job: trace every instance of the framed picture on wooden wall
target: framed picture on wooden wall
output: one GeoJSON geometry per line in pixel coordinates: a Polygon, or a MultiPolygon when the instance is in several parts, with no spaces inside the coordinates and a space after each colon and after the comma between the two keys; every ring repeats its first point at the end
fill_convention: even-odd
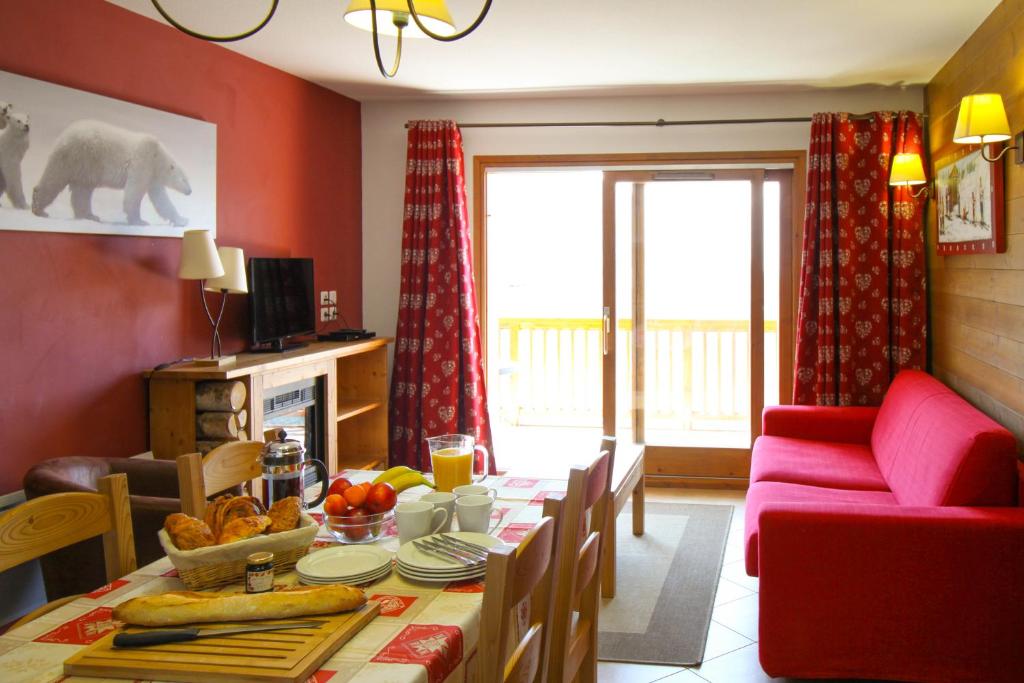
{"type": "Polygon", "coordinates": [[[216,236],[216,124],[7,72],[0,71],[0,230],[34,231],[163,237],[181,237],[185,229],[207,229],[216,236]]]}
{"type": "MultiPolygon", "coordinates": [[[[954,153],[936,161],[936,205],[938,233],[937,254],[944,255],[991,253],[1002,253],[1006,250],[1003,184],[1003,161],[991,163],[981,157],[981,148],[973,148],[965,152],[954,153]]],[[[990,155],[998,153],[990,150],[990,155]]]]}

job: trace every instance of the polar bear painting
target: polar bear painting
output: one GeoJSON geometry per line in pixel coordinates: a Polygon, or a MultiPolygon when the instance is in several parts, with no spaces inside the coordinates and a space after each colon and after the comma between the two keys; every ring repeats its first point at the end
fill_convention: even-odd
{"type": "MultiPolygon", "coordinates": [[[[30,231],[180,238],[186,229],[205,229],[217,235],[217,126],[210,121],[95,94],[0,70],[0,231],[30,231]],[[27,128],[21,125],[20,115],[31,116],[31,146],[27,128]]],[[[179,109],[190,107],[169,97],[167,105],[179,109]]]]}
{"type": "Polygon", "coordinates": [[[41,178],[33,193],[32,210],[35,215],[46,217],[46,209],[64,189],[70,187],[70,198],[75,219],[102,220],[92,212],[92,194],[99,187],[124,189],[123,208],[130,225],[147,225],[140,214],[142,198],[147,195],[159,215],[176,227],[185,227],[189,220],[179,214],[165,190],[169,187],[185,195],[191,194],[191,187],[184,171],[155,137],[121,128],[97,120],[80,120],[69,125],[55,141],[41,178]]]}

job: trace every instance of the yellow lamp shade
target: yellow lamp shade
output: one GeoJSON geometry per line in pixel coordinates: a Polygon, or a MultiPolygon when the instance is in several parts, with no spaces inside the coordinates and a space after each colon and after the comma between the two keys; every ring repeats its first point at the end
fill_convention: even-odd
{"type": "Polygon", "coordinates": [[[183,234],[181,255],[178,276],[183,279],[204,279],[217,278],[224,275],[224,269],[217,252],[213,238],[208,230],[188,230],[183,234]]]}
{"type": "Polygon", "coordinates": [[[901,185],[906,186],[923,184],[927,182],[921,158],[919,154],[915,153],[899,153],[894,156],[889,182],[890,185],[901,185]]]}
{"type": "Polygon", "coordinates": [[[226,291],[232,294],[243,294],[248,292],[243,250],[235,247],[218,247],[217,252],[224,269],[224,275],[206,281],[204,287],[209,292],[226,291]]]}
{"type": "MultiPolygon", "coordinates": [[[[405,15],[409,24],[403,28],[403,37],[425,37],[423,33],[410,17],[408,0],[377,0],[376,7],[378,34],[396,36],[398,31],[393,20],[394,14],[405,15]]],[[[416,12],[421,21],[433,32],[441,34],[450,34],[454,29],[454,23],[444,1],[445,0],[415,0],[416,12]]],[[[370,0],[352,0],[345,13],[345,20],[352,25],[364,30],[372,31],[370,0]]]]}
{"type": "Polygon", "coordinates": [[[968,95],[961,99],[956,127],[953,138],[954,142],[962,144],[984,144],[1011,139],[1011,133],[1001,96],[994,93],[968,95]]]}

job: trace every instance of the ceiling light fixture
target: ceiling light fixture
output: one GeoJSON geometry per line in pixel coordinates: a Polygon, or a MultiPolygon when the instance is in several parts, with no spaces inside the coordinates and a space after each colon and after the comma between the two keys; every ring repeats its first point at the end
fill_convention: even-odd
{"type": "MultiPolygon", "coordinates": [[[[474,31],[483,21],[490,9],[493,0],[485,0],[479,17],[463,31],[450,34],[437,33],[437,30],[454,29],[454,24],[444,0],[379,0],[351,0],[344,15],[347,22],[354,26],[371,32],[375,59],[380,73],[387,79],[393,78],[397,73],[401,60],[403,35],[412,38],[427,37],[443,42],[452,42],[465,37],[474,31]],[[394,62],[391,69],[385,68],[378,39],[381,34],[397,37],[397,44],[394,62]]],[[[208,41],[221,43],[238,41],[250,37],[265,27],[273,17],[281,0],[272,0],[267,14],[258,25],[242,33],[218,36],[206,34],[187,28],[175,19],[163,8],[158,0],[150,0],[158,12],[170,25],[189,36],[208,41]]]]}

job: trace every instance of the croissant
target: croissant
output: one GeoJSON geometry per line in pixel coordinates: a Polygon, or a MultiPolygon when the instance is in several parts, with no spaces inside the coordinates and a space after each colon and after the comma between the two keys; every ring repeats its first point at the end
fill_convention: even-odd
{"type": "Polygon", "coordinates": [[[165,520],[165,528],[175,546],[181,550],[190,550],[215,545],[216,540],[207,523],[180,513],[174,513],[165,520]]]}
{"type": "Polygon", "coordinates": [[[238,497],[233,497],[225,502],[218,510],[216,519],[217,527],[222,535],[230,522],[237,519],[266,514],[266,510],[259,500],[251,496],[240,496],[238,497]]]}
{"type": "Polygon", "coordinates": [[[221,530],[218,518],[221,508],[231,499],[235,497],[231,494],[226,494],[216,498],[216,499],[207,505],[204,516],[204,520],[211,530],[214,536],[219,536],[221,530]]]}
{"type": "Polygon", "coordinates": [[[222,527],[221,535],[217,539],[218,544],[224,544],[247,539],[260,534],[270,526],[272,522],[270,517],[263,515],[257,515],[233,519],[222,527]]]}
{"type": "Polygon", "coordinates": [[[267,515],[272,519],[272,523],[269,529],[269,533],[274,533],[291,530],[296,528],[298,524],[301,507],[300,501],[297,496],[292,496],[275,501],[267,513],[267,515]]]}

